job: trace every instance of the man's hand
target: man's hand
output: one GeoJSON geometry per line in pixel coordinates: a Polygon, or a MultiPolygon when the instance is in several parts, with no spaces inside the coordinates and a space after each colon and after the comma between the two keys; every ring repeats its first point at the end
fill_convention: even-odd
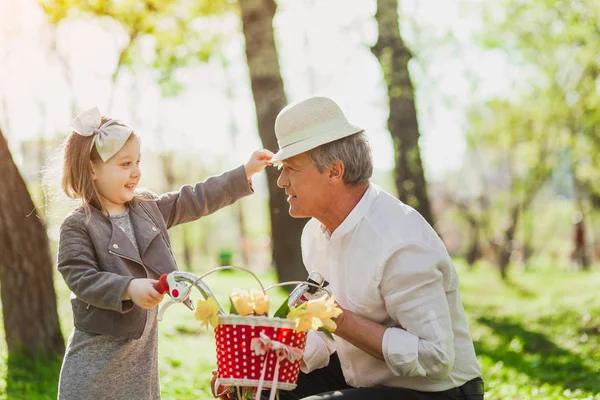
{"type": "Polygon", "coordinates": [[[123,300],[127,300],[131,299],[134,303],[142,308],[147,309],[153,308],[162,301],[164,294],[160,293],[152,286],[159,281],[152,279],[132,279],[128,286],[123,300]]]}
{"type": "Polygon", "coordinates": [[[236,400],[237,397],[232,389],[234,387],[229,387],[223,386],[215,387],[217,376],[217,370],[213,370],[211,379],[210,384],[211,390],[213,397],[217,398],[221,400],[236,400]]]}
{"type": "Polygon", "coordinates": [[[341,329],[342,333],[346,327],[344,323],[345,318],[347,311],[336,302],[335,301],[335,306],[341,310],[342,310],[342,312],[338,317],[334,318],[332,318],[332,321],[335,322],[335,323],[337,327],[335,332],[337,333],[341,329]]]}
{"type": "Polygon", "coordinates": [[[246,173],[247,179],[250,181],[253,175],[265,169],[269,164],[270,166],[270,161],[274,155],[271,151],[265,149],[261,149],[254,152],[247,163],[244,166],[246,173]]]}

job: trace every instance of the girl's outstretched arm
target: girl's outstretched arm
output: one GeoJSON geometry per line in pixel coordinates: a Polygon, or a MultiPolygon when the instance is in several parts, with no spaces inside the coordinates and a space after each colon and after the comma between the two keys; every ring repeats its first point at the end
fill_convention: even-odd
{"type": "Polygon", "coordinates": [[[155,200],[168,228],[179,224],[193,221],[210,214],[226,206],[230,205],[239,199],[254,192],[250,181],[252,175],[263,170],[268,164],[273,154],[267,150],[259,150],[253,153],[249,161],[244,165],[215,177],[210,178],[193,186],[185,185],[178,191],[163,194],[155,200]]]}

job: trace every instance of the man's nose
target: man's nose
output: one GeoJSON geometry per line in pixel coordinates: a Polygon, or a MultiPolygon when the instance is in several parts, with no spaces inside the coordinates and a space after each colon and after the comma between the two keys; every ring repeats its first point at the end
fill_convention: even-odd
{"type": "Polygon", "coordinates": [[[285,170],[282,170],[278,179],[277,178],[277,183],[278,187],[283,188],[281,189],[288,187],[289,185],[289,181],[286,174],[285,170]]]}

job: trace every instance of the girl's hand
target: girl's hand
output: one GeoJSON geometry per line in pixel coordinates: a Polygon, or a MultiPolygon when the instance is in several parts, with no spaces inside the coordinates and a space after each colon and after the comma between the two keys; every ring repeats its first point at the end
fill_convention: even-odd
{"type": "Polygon", "coordinates": [[[128,286],[126,292],[126,296],[130,299],[137,305],[145,309],[149,309],[154,307],[162,301],[164,294],[160,293],[152,286],[159,281],[152,279],[133,279],[128,286]]]}
{"type": "Polygon", "coordinates": [[[271,158],[275,155],[270,151],[265,149],[261,149],[254,152],[247,163],[244,166],[248,180],[251,180],[252,176],[257,173],[262,171],[269,165],[271,158]]]}

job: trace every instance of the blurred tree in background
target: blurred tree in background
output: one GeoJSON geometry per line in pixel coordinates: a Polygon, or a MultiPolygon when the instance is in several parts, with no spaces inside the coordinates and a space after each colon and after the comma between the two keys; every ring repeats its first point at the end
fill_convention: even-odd
{"type": "Polygon", "coordinates": [[[468,137],[471,150],[480,153],[486,160],[486,169],[493,171],[495,182],[500,183],[499,190],[485,190],[478,195],[477,202],[483,196],[485,203],[492,206],[487,209],[495,216],[494,221],[500,221],[491,228],[489,216],[483,223],[496,257],[501,277],[505,280],[516,237],[516,231],[522,216],[531,206],[537,195],[548,181],[556,167],[560,164],[564,147],[568,142],[568,138],[563,130],[553,124],[549,118],[555,105],[540,99],[540,101],[521,104],[500,100],[496,100],[473,110],[471,130],[468,137]]]}
{"type": "MultiPolygon", "coordinates": [[[[278,150],[277,142],[274,131],[274,124],[278,113],[287,105],[273,31],[273,20],[276,9],[275,0],[239,0],[245,41],[246,54],[256,112],[259,133],[264,147],[274,152],[278,150]]],[[[305,280],[307,275],[303,265],[300,244],[301,233],[307,219],[296,219],[289,216],[286,192],[277,186],[279,171],[273,168],[267,168],[269,195],[269,208],[271,220],[271,231],[273,260],[280,281],[305,280]]]]}
{"type": "MultiPolygon", "coordinates": [[[[548,191],[545,197],[560,194],[568,186],[567,196],[572,196],[574,206],[589,222],[591,210],[598,207],[600,160],[596,155],[600,150],[600,104],[599,83],[600,60],[598,53],[600,34],[597,23],[600,18],[600,4],[592,1],[556,1],[536,0],[529,2],[506,0],[485,8],[484,15],[486,23],[480,38],[484,46],[493,51],[502,51],[521,72],[510,95],[484,103],[472,104],[469,115],[468,144],[472,156],[484,161],[477,163],[481,177],[486,183],[462,208],[462,215],[485,236],[484,242],[492,248],[502,277],[506,278],[511,256],[517,253],[526,260],[533,250],[531,244],[531,219],[521,219],[532,206],[537,195],[544,190],[548,191]],[[520,244],[515,239],[519,224],[524,227],[520,244]],[[481,203],[486,205],[482,213],[481,203]]],[[[593,246],[585,242],[582,263],[584,269],[589,267],[593,246]]],[[[586,242],[589,235],[579,235],[586,242]]]]}
{"type": "Polygon", "coordinates": [[[0,130],[0,208],[0,276],[2,313],[9,352],[13,355],[23,354],[30,357],[50,357],[61,356],[65,349],[57,312],[57,304],[53,281],[53,268],[45,226],[37,213],[24,181],[14,163],[4,136],[0,130]]]}
{"type": "Polygon", "coordinates": [[[402,38],[400,32],[397,0],[377,0],[377,11],[375,17],[379,30],[378,40],[371,49],[381,66],[387,87],[389,114],[387,125],[393,140],[395,160],[394,176],[399,199],[419,211],[429,223],[433,224],[434,220],[427,192],[427,186],[420,153],[419,142],[420,135],[414,97],[414,90],[408,67],[412,55],[402,38]]]}
{"type": "Polygon", "coordinates": [[[592,155],[600,151],[600,81],[600,58],[597,53],[600,46],[600,30],[597,25],[600,18],[600,3],[593,1],[557,1],[535,0],[530,2],[506,1],[501,12],[487,15],[491,25],[485,34],[485,43],[492,48],[502,48],[510,54],[514,61],[527,68],[525,88],[530,89],[522,95],[532,101],[538,102],[542,99],[555,107],[546,109],[555,126],[560,127],[570,136],[570,141],[565,143],[565,158],[569,163],[577,191],[597,204],[600,193],[600,186],[596,184],[600,178],[600,160],[592,155]]]}
{"type": "MultiPolygon", "coordinates": [[[[155,70],[155,79],[161,86],[165,95],[170,96],[176,95],[182,89],[182,85],[174,76],[175,69],[191,65],[195,62],[206,62],[216,53],[218,45],[225,39],[224,34],[208,22],[207,18],[222,15],[231,10],[232,1],[202,0],[198,1],[186,0],[153,0],[141,1],[129,0],[125,1],[105,0],[91,2],[74,0],[41,0],[40,2],[51,24],[56,25],[69,18],[96,18],[108,29],[116,29],[112,23],[116,22],[125,35],[111,79],[113,90],[122,69],[126,67],[133,72],[148,69],[155,70]],[[150,47],[152,56],[147,56],[146,45],[150,47]]],[[[112,104],[112,95],[108,107],[112,104]]]]}

